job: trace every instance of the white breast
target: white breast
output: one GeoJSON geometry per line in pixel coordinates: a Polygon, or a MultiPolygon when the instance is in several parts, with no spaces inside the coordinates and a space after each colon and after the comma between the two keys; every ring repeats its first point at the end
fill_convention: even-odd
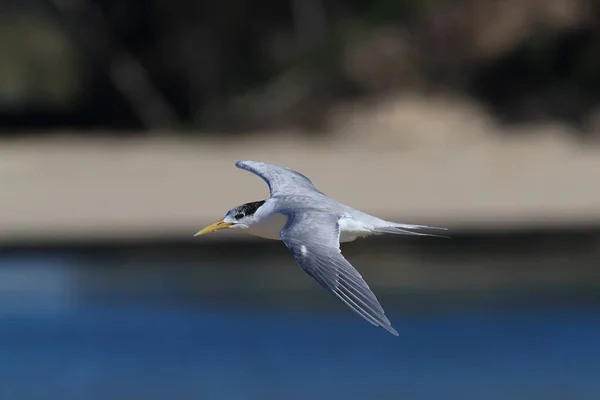
{"type": "Polygon", "coordinates": [[[269,239],[277,240],[281,240],[280,233],[283,227],[287,221],[287,217],[281,214],[275,213],[263,219],[261,219],[259,223],[253,224],[247,229],[247,232],[253,235],[264,238],[269,239]]]}

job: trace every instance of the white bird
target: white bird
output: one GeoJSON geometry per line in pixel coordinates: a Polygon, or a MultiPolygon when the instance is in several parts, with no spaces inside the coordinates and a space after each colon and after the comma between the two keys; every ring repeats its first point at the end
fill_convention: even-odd
{"type": "Polygon", "coordinates": [[[388,233],[411,235],[440,236],[423,233],[413,232],[408,229],[447,229],[437,227],[403,224],[387,221],[360,211],[338,202],[318,190],[309,178],[286,167],[251,160],[239,161],[234,165],[260,176],[270,188],[270,195],[268,199],[244,204],[229,210],[222,219],[200,230],[195,236],[227,228],[238,228],[247,229],[250,234],[264,238],[282,240],[302,269],[320,284],[334,294],[341,301],[373,325],[380,326],[396,336],[398,332],[393,328],[381,305],[360,274],[341,254],[340,243],[352,241],[359,237],[388,233]]]}

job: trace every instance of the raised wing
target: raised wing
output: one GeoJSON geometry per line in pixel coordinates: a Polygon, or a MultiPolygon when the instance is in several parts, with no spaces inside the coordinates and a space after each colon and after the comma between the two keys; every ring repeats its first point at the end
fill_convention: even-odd
{"type": "Polygon", "coordinates": [[[360,274],[342,255],[339,246],[340,229],[338,224],[339,216],[322,212],[297,212],[287,216],[288,220],[281,232],[281,238],[303,270],[354,311],[375,326],[380,326],[398,337],[397,332],[392,326],[379,302],[360,274]]]}
{"type": "Polygon", "coordinates": [[[303,175],[295,171],[285,167],[256,161],[247,160],[245,161],[239,161],[235,163],[236,167],[246,170],[255,174],[262,178],[268,184],[271,196],[281,194],[289,194],[304,190],[316,191],[320,193],[310,179],[303,175]]]}

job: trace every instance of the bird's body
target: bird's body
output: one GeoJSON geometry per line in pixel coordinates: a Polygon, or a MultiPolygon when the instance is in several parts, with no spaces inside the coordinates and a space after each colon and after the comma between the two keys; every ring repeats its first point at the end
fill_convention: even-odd
{"type": "Polygon", "coordinates": [[[298,208],[303,204],[315,202],[311,210],[316,212],[335,213],[341,216],[338,221],[340,228],[340,243],[353,241],[360,237],[366,237],[372,235],[379,235],[383,234],[377,228],[381,229],[399,227],[392,223],[351,208],[324,195],[307,198],[288,196],[278,196],[267,200],[255,213],[259,220],[246,228],[248,233],[263,238],[275,240],[282,240],[280,233],[288,220],[282,210],[298,208]]]}
{"type": "Polygon", "coordinates": [[[309,179],[301,174],[285,167],[254,161],[238,161],[235,166],[249,171],[261,177],[269,186],[271,195],[268,199],[244,204],[229,210],[223,219],[197,233],[202,234],[225,228],[244,228],[251,234],[259,237],[283,241],[304,271],[339,298],[344,303],[372,324],[382,327],[397,336],[396,331],[391,325],[377,299],[361,276],[342,255],[339,246],[340,242],[349,242],[361,237],[386,233],[434,236],[429,234],[414,232],[407,229],[445,229],[436,227],[403,224],[387,221],[352,208],[329,197],[317,189],[309,179]]]}

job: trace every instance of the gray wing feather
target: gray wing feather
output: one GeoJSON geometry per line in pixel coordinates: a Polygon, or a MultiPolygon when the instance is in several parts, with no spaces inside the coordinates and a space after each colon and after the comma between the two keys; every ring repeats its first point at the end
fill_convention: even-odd
{"type": "Polygon", "coordinates": [[[300,173],[285,167],[251,160],[239,161],[235,163],[236,167],[246,170],[259,176],[266,182],[270,190],[271,196],[282,194],[288,194],[304,190],[315,191],[320,193],[310,179],[300,173]]]}
{"type": "Polygon", "coordinates": [[[334,294],[341,301],[373,325],[382,327],[398,337],[397,331],[392,326],[378,300],[360,274],[342,255],[339,246],[339,240],[340,232],[338,222],[340,216],[319,212],[297,212],[288,215],[288,220],[281,232],[281,238],[303,270],[324,287],[334,294]]]}

